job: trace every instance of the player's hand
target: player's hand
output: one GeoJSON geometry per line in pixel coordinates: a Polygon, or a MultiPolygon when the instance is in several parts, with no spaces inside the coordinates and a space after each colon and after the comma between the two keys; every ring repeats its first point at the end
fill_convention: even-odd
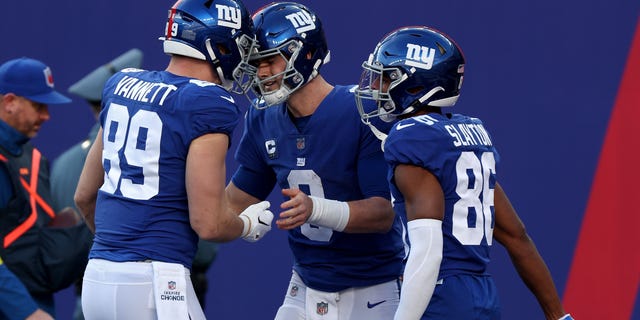
{"type": "Polygon", "coordinates": [[[282,189],[282,194],[290,198],[290,200],[283,202],[280,207],[285,211],[281,212],[276,222],[277,227],[284,230],[290,230],[302,225],[307,222],[308,219],[312,212],[313,204],[311,198],[299,189],[282,189]]]}
{"type": "Polygon", "coordinates": [[[58,227],[62,228],[74,226],[82,222],[82,218],[80,216],[76,211],[76,210],[71,207],[65,207],[57,213],[53,219],[49,222],[48,227],[58,227]]]}
{"type": "Polygon", "coordinates": [[[243,234],[241,235],[244,240],[251,242],[255,242],[261,239],[265,234],[271,230],[271,224],[274,217],[273,213],[269,211],[270,203],[267,201],[263,201],[248,207],[238,216],[243,220],[244,224],[243,234]]]}

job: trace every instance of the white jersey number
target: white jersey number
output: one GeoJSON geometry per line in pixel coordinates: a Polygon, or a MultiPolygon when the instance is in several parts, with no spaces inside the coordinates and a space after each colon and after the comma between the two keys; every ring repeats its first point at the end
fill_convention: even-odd
{"type": "Polygon", "coordinates": [[[104,145],[102,156],[103,165],[105,169],[104,183],[100,190],[114,194],[118,188],[124,197],[139,200],[148,200],[159,193],[159,172],[160,143],[163,126],[161,119],[155,112],[144,110],[138,111],[131,117],[126,106],[112,103],[109,107],[104,126],[103,141],[104,145]],[[124,158],[129,166],[137,167],[143,173],[136,183],[132,177],[122,173],[119,152],[124,148],[124,158]]]}
{"type": "MultiPolygon", "coordinates": [[[[309,188],[309,195],[317,197],[324,198],[324,192],[321,179],[313,170],[291,170],[287,178],[290,188],[300,188],[300,185],[307,185],[309,188]]],[[[333,234],[333,230],[329,228],[308,224],[310,223],[306,223],[301,226],[301,232],[309,239],[315,241],[328,242],[333,234]]]]}
{"type": "Polygon", "coordinates": [[[452,234],[464,245],[480,245],[483,237],[486,237],[488,245],[492,244],[493,229],[492,224],[493,219],[491,209],[494,204],[494,190],[489,185],[491,173],[495,173],[495,159],[493,153],[489,152],[483,153],[480,159],[472,152],[462,152],[456,164],[456,172],[457,180],[456,193],[461,197],[455,204],[453,210],[453,217],[452,221],[453,227],[452,234]],[[475,211],[475,221],[474,226],[469,226],[468,217],[471,211],[475,211]],[[473,177],[473,182],[469,179],[473,177]]]}

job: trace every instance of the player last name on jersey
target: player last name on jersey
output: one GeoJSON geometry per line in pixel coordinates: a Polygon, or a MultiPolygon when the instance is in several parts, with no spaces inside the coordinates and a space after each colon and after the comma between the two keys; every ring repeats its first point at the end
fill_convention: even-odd
{"type": "Polygon", "coordinates": [[[466,123],[459,123],[455,125],[446,125],[444,126],[449,133],[454,139],[453,144],[457,147],[463,146],[478,145],[492,146],[492,143],[488,134],[484,127],[480,124],[466,123]]]}
{"type": "Polygon", "coordinates": [[[124,76],[118,83],[114,91],[114,94],[121,96],[125,98],[146,103],[156,104],[162,106],[168,94],[178,89],[175,85],[173,85],[162,83],[147,82],[133,77],[124,76]]]}

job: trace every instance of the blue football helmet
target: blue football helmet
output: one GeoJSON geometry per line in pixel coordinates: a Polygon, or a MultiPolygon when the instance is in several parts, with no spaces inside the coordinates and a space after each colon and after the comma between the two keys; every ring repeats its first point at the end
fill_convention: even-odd
{"type": "Polygon", "coordinates": [[[246,76],[245,72],[252,68],[248,63],[249,53],[254,49],[255,41],[253,23],[248,11],[240,0],[178,0],[169,11],[168,19],[165,29],[165,36],[160,38],[163,42],[163,48],[165,53],[185,56],[210,62],[214,71],[220,79],[224,88],[236,93],[244,93],[249,89],[251,77],[246,76]]]}
{"type": "Polygon", "coordinates": [[[251,54],[252,64],[256,65],[257,61],[277,55],[281,55],[288,64],[283,72],[265,79],[259,79],[256,74],[252,89],[259,98],[259,105],[250,99],[256,108],[263,108],[284,102],[292,93],[317,76],[322,65],[329,62],[330,56],[321,21],[312,11],[302,4],[291,2],[271,3],[256,12],[253,17],[259,52],[251,54]],[[282,77],[279,89],[271,91],[265,89],[264,84],[278,78],[282,77]]]}
{"type": "Polygon", "coordinates": [[[463,53],[456,43],[446,35],[431,28],[418,26],[401,28],[390,33],[379,42],[374,51],[362,65],[364,69],[358,87],[355,91],[358,109],[364,123],[371,125],[371,119],[377,117],[388,122],[395,122],[398,116],[410,115],[423,106],[448,107],[455,105],[460,94],[463,78],[465,61],[463,53]],[[374,100],[378,106],[372,111],[366,112],[372,108],[366,108],[364,100],[374,100]],[[383,91],[385,85],[389,88],[383,91]]]}

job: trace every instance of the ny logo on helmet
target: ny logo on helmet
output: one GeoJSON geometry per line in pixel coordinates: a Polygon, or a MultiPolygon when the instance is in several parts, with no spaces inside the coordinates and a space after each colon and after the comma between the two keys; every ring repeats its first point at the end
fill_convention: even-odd
{"type": "Polygon", "coordinates": [[[316,28],[315,24],[311,16],[308,12],[300,11],[287,15],[286,17],[292,24],[296,29],[297,33],[300,34],[307,31],[312,30],[316,28]]]}
{"type": "Polygon", "coordinates": [[[429,70],[432,68],[435,56],[435,49],[427,47],[409,43],[407,43],[407,48],[406,59],[405,63],[406,65],[424,69],[429,70]]]}
{"type": "Polygon", "coordinates": [[[237,29],[241,29],[241,12],[239,8],[230,7],[225,5],[215,4],[218,12],[218,25],[226,27],[237,29]]]}

